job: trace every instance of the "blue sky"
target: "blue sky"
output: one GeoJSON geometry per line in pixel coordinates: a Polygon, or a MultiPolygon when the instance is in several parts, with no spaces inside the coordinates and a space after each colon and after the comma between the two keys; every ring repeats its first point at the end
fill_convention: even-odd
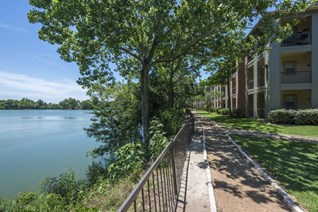
{"type": "Polygon", "coordinates": [[[31,7],[27,0],[20,0],[16,1],[6,0],[0,2],[0,99],[20,99],[24,97],[34,100],[42,99],[47,102],[58,102],[66,98],[71,97],[81,100],[87,99],[85,92],[76,82],[80,75],[76,65],[62,61],[56,51],[57,47],[43,41],[38,38],[38,31],[40,28],[40,24],[30,24],[27,18],[27,14],[31,7]]]}

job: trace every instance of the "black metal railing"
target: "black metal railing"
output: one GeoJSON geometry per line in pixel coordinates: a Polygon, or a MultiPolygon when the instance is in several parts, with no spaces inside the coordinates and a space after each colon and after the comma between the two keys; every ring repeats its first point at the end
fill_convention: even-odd
{"type": "Polygon", "coordinates": [[[119,211],[175,211],[178,204],[178,196],[181,186],[181,177],[183,170],[183,166],[186,159],[186,152],[188,145],[191,140],[194,130],[194,118],[191,113],[189,117],[175,137],[162,152],[156,160],[147,171],[133,190],[118,210],[119,211]]]}
{"type": "Polygon", "coordinates": [[[235,95],[236,93],[236,87],[233,87],[232,90],[232,95],[235,95]]]}
{"type": "Polygon", "coordinates": [[[285,47],[288,46],[293,46],[306,45],[311,44],[311,35],[310,31],[303,31],[305,32],[300,32],[294,33],[281,43],[281,46],[285,47]]]}
{"type": "Polygon", "coordinates": [[[248,83],[248,88],[249,90],[254,88],[254,80],[249,80],[248,83]]]}
{"type": "Polygon", "coordinates": [[[259,76],[258,79],[258,87],[264,86],[265,84],[265,80],[264,76],[259,76]]]}
{"type": "Polygon", "coordinates": [[[281,83],[284,84],[302,83],[311,83],[311,71],[296,71],[292,73],[281,72],[281,83]]]}

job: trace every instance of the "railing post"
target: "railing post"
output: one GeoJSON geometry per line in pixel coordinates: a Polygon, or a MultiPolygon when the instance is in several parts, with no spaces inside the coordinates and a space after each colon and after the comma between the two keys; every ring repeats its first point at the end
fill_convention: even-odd
{"type": "Polygon", "coordinates": [[[175,155],[175,147],[174,143],[175,143],[173,140],[172,147],[171,155],[172,157],[172,164],[173,176],[173,180],[174,194],[175,204],[175,208],[177,208],[178,200],[178,196],[177,179],[176,172],[175,155]]]}

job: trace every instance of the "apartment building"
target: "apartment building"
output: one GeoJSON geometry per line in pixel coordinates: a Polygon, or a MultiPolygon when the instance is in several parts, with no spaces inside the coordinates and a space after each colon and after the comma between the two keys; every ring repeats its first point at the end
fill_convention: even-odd
{"type": "MultiPolygon", "coordinates": [[[[270,50],[262,53],[253,58],[248,56],[244,57],[243,64],[238,65],[238,70],[232,77],[230,84],[230,89],[231,103],[233,109],[238,108],[245,112],[246,116],[258,118],[265,118],[269,111],[281,108],[292,109],[318,108],[318,5],[309,8],[304,14],[301,14],[301,21],[294,30],[293,34],[281,43],[270,43],[270,50]]],[[[225,106],[227,106],[227,96],[225,96],[225,106]]],[[[283,25],[287,20],[280,20],[283,25]]],[[[218,107],[218,103],[213,104],[218,107]]]]}

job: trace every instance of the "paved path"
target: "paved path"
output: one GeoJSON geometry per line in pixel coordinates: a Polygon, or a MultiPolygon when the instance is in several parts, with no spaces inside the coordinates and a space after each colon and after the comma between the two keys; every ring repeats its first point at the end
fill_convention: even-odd
{"type": "Polygon", "coordinates": [[[217,206],[217,211],[252,211],[250,212],[259,211],[288,211],[283,201],[280,197],[263,177],[259,175],[256,169],[246,163],[246,162],[229,140],[225,131],[207,118],[199,118],[196,125],[201,125],[206,134],[207,144],[207,148],[209,155],[209,161],[212,172],[213,183],[217,206]]]}
{"type": "Polygon", "coordinates": [[[217,210],[219,212],[236,211],[240,212],[269,211],[288,211],[283,201],[270,185],[262,178],[254,168],[247,164],[243,158],[228,139],[225,131],[221,128],[216,126],[213,122],[206,118],[196,117],[196,126],[194,138],[189,147],[187,164],[186,169],[188,171],[186,181],[184,187],[185,188],[183,197],[186,203],[182,207],[178,207],[178,211],[200,212],[211,211],[207,184],[208,182],[205,166],[202,147],[202,130],[205,130],[206,140],[206,146],[208,153],[208,157],[210,168],[212,175],[213,186],[217,210]]]}
{"type": "Polygon", "coordinates": [[[179,201],[182,200],[178,205],[178,211],[201,212],[207,212],[212,211],[210,205],[208,189],[208,181],[206,167],[207,169],[207,164],[205,160],[203,152],[203,147],[202,134],[196,126],[194,135],[192,141],[189,146],[188,151],[188,157],[185,163],[185,175],[183,183],[184,188],[181,192],[181,195],[179,197],[179,201]]]}

